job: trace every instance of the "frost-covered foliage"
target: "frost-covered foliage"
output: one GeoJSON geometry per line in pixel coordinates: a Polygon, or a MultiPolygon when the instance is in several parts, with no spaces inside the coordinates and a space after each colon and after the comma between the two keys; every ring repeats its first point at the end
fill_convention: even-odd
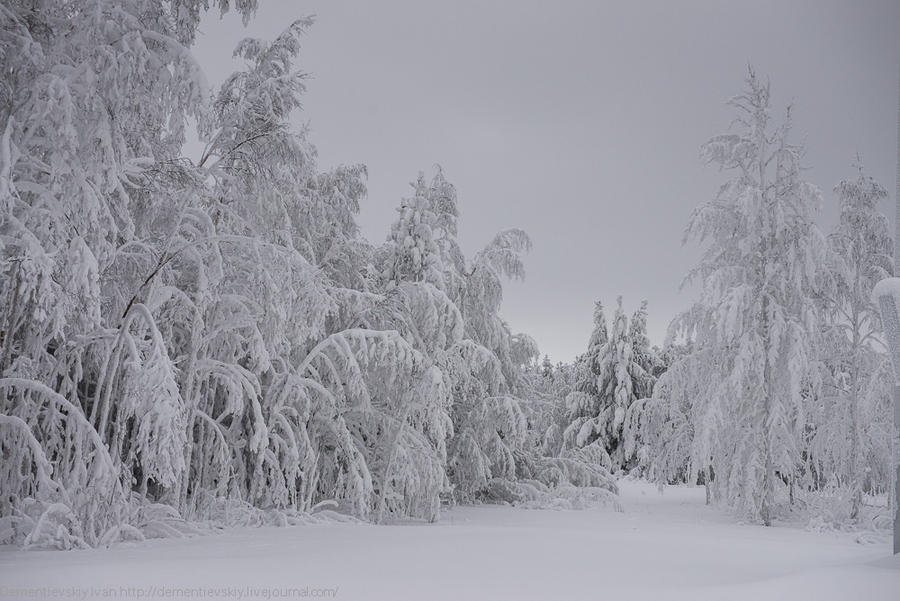
{"type": "Polygon", "coordinates": [[[893,245],[887,221],[876,206],[888,193],[860,169],[858,179],[837,185],[841,216],[835,230],[825,239],[812,221],[819,191],[799,178],[802,149],[789,143],[790,113],[779,127],[771,123],[768,88],[750,70],[747,92],[731,101],[737,112],[737,132],[715,137],[703,146],[703,157],[734,175],[711,201],[697,207],[684,237],[706,244],[701,263],[687,278],[702,285],[700,301],[671,323],[668,343],[652,370],[659,377],[649,397],[635,401],[627,411],[625,429],[626,456],[636,455],[645,475],[661,484],[676,482],[704,483],[708,502],[717,499],[766,524],[790,514],[809,520],[812,527],[876,526],[884,522],[884,498],[890,496],[890,367],[885,356],[878,311],[871,296],[875,283],[891,274],[893,245]]]}
{"type": "MultiPolygon", "coordinates": [[[[538,355],[532,340],[512,333],[499,316],[503,277],[521,277],[529,239],[519,229],[503,232],[468,264],[456,241],[456,192],[439,171],[429,184],[420,177],[386,246],[376,250],[359,235],[355,217],[365,190],[366,167],[354,164],[320,172],[306,130],[291,126],[306,82],[294,66],[309,19],[297,20],[272,41],[244,39],[234,52],[244,65],[211,91],[189,49],[208,1],[13,2],[0,6],[2,121],[0,125],[0,465],[0,539],[30,546],[96,546],[127,538],[174,536],[198,531],[198,524],[292,523],[316,514],[383,521],[398,517],[436,519],[443,495],[456,491],[461,499],[485,495],[500,482],[518,483],[526,463],[533,479],[577,504],[612,488],[604,474],[571,462],[555,468],[542,462],[531,421],[537,419],[523,368],[538,355]],[[186,123],[195,122],[204,147],[199,157],[182,156],[186,123]]],[[[218,0],[215,7],[252,17],[255,0],[218,0]]]]}
{"type": "Polygon", "coordinates": [[[420,174],[414,186],[414,197],[404,199],[398,210],[399,216],[397,221],[393,224],[388,246],[390,255],[384,274],[385,279],[395,283],[403,281],[427,282],[442,290],[444,289],[444,268],[440,251],[433,228],[437,226],[437,214],[433,205],[431,191],[426,184],[424,175],[420,174]]]}
{"type": "Polygon", "coordinates": [[[637,419],[656,420],[658,436],[668,428],[675,430],[678,449],[664,455],[658,472],[665,477],[678,467],[678,454],[693,475],[711,467],[714,492],[745,514],[770,525],[776,514],[776,481],[793,485],[803,458],[803,438],[806,424],[805,399],[818,385],[816,374],[819,320],[815,299],[823,285],[826,244],[812,218],[821,196],[816,187],[800,179],[802,148],[789,142],[790,108],[782,124],[775,126],[771,115],[769,85],[762,83],[751,69],[747,79],[747,90],[730,101],[735,110],[734,132],[714,137],[702,147],[703,158],[732,174],[713,199],[700,205],[693,213],[684,238],[706,245],[700,264],[687,278],[702,285],[700,300],[673,325],[697,344],[693,353],[665,375],[657,392],[658,400],[646,403],[654,411],[637,419]]]}
{"type": "Polygon", "coordinates": [[[729,418],[718,413],[721,407],[708,396],[717,392],[714,380],[717,376],[717,370],[709,369],[710,353],[693,352],[679,358],[660,376],[654,387],[652,396],[635,401],[628,410],[624,431],[627,452],[637,454],[645,477],[661,484],[679,482],[697,482],[699,477],[708,487],[711,477],[712,445],[717,442],[711,437],[714,428],[701,429],[697,424],[727,422],[729,418]]]}
{"type": "MultiPolygon", "coordinates": [[[[549,502],[555,495],[574,506],[586,500],[569,490],[571,486],[615,490],[608,473],[576,458],[569,459],[569,469],[558,472],[537,468],[548,453],[544,437],[560,406],[529,375],[538,354],[536,343],[526,335],[513,333],[499,315],[503,278],[524,278],[523,253],[530,249],[531,242],[522,230],[508,230],[500,233],[468,262],[457,244],[457,193],[439,168],[429,183],[421,173],[414,185],[414,198],[403,199],[388,239],[376,253],[387,297],[403,304],[407,309],[392,311],[392,322],[442,371],[448,391],[453,434],[449,441],[447,467],[453,498],[463,501],[549,502]],[[591,470],[592,478],[577,470],[591,470]],[[529,487],[542,487],[540,495],[529,487]]],[[[602,493],[583,491],[589,497],[608,505],[611,501],[602,493]]]]}
{"type": "MultiPolygon", "coordinates": [[[[138,535],[129,525],[132,490],[152,497],[158,488],[175,489],[186,472],[185,448],[190,426],[190,410],[178,385],[180,367],[152,311],[174,310],[164,299],[183,300],[184,292],[160,283],[173,277],[177,258],[190,262],[194,249],[175,246],[209,219],[195,206],[197,174],[179,156],[187,117],[199,117],[206,91],[203,77],[185,45],[193,39],[201,3],[132,2],[58,3],[10,2],[0,8],[4,117],[0,151],[0,294],[4,308],[0,334],[1,413],[4,425],[3,444],[12,455],[29,459],[4,481],[3,536],[27,544],[64,546],[93,545],[121,536],[138,535]]],[[[256,3],[241,1],[235,6],[248,18],[256,3]]]]}
{"type": "Polygon", "coordinates": [[[596,304],[594,316],[595,327],[590,339],[587,352],[579,358],[576,368],[578,372],[575,388],[566,398],[568,423],[562,436],[565,449],[581,449],[593,447],[605,467],[614,471],[636,467],[639,463],[633,446],[626,445],[624,426],[628,410],[636,400],[649,396],[654,382],[653,366],[657,359],[650,347],[646,332],[646,301],[628,322],[619,296],[615,315],[608,329],[601,303],[596,304]]]}
{"type": "Polygon", "coordinates": [[[822,359],[822,385],[819,394],[810,396],[808,439],[808,476],[811,487],[838,486],[847,490],[847,519],[859,519],[863,494],[882,494],[890,488],[890,369],[882,342],[879,313],[872,297],[872,290],[877,282],[891,275],[893,245],[887,218],[878,211],[877,203],[888,196],[887,191],[870,177],[865,175],[860,165],[856,181],[843,181],[836,187],[840,208],[839,222],[828,238],[829,256],[829,285],[823,292],[823,307],[825,318],[822,359]]]}

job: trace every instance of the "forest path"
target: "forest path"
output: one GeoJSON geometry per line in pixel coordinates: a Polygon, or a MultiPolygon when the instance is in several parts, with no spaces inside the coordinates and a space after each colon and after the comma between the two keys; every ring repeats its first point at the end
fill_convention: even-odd
{"type": "Polygon", "coordinates": [[[860,545],[849,534],[808,532],[792,528],[770,528],[736,523],[726,514],[705,506],[702,487],[668,487],[662,496],[651,484],[624,480],[621,484],[622,513],[598,509],[579,511],[528,510],[502,506],[459,507],[445,513],[440,523],[384,526],[329,524],[283,528],[239,528],[217,536],[123,544],[111,549],[59,552],[0,549],[0,600],[26,598],[18,588],[57,587],[59,599],[152,599],[331,598],[346,601],[408,599],[418,601],[494,599],[536,600],[613,599],[740,599],[895,600],[900,598],[900,562],[890,558],[888,543],[860,545]],[[321,590],[337,588],[334,597],[321,590]]]}

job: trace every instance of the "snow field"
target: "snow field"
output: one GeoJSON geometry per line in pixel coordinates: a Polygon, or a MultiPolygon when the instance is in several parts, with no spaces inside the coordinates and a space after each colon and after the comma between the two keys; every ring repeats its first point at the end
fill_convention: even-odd
{"type": "Polygon", "coordinates": [[[891,557],[887,541],[862,546],[851,534],[741,524],[717,509],[705,507],[702,487],[669,487],[661,496],[651,483],[621,480],[622,513],[601,509],[577,511],[529,510],[505,506],[462,506],[444,512],[439,523],[406,522],[391,525],[327,524],[294,527],[234,529],[219,536],[126,543],[109,548],[60,552],[4,549],[0,554],[0,581],[7,592],[45,586],[84,594],[83,599],[102,598],[104,590],[117,593],[116,598],[202,598],[201,591],[214,590],[207,598],[334,598],[342,601],[500,599],[531,600],[571,599],[702,600],[814,599],[821,600],[896,600],[900,591],[900,561],[891,557]]]}

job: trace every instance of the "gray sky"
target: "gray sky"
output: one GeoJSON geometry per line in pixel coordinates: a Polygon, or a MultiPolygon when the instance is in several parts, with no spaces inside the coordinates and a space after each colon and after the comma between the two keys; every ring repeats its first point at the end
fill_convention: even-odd
{"type": "Polygon", "coordinates": [[[620,293],[629,312],[648,298],[650,339],[661,344],[670,318],[690,304],[691,291],[679,292],[679,283],[699,255],[696,246],[681,246],[682,232],[693,207],[713,194],[725,175],[699,161],[698,145],[727,127],[732,116],[724,101],[741,92],[748,62],[771,81],[775,107],[794,102],[795,140],[807,144],[808,178],[826,193],[820,224],[828,230],[836,219],[834,185],[855,175],[851,165],[858,151],[870,173],[893,193],[897,142],[898,67],[900,63],[900,3],[895,0],[833,1],[548,2],[292,1],[262,0],[259,12],[246,29],[234,15],[206,17],[195,50],[211,84],[216,85],[236,66],[230,57],[235,43],[246,36],[272,38],[297,17],[315,13],[317,21],[306,37],[299,66],[312,75],[299,123],[309,121],[322,168],[342,163],[364,162],[369,168],[368,194],[358,218],[364,234],[375,243],[385,239],[397,206],[420,170],[429,173],[437,162],[458,191],[461,245],[470,256],[502,228],[521,227],[531,235],[535,247],[527,259],[527,281],[506,285],[502,314],[515,330],[530,333],[553,360],[570,360],[587,347],[594,301],[601,298],[610,314],[620,293]]]}

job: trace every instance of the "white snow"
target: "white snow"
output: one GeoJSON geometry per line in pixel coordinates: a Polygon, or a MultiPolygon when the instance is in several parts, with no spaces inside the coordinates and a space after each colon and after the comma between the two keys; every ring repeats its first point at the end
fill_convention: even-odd
{"type": "Polygon", "coordinates": [[[900,598],[900,556],[891,557],[887,541],[860,545],[852,534],[738,524],[728,515],[705,506],[702,487],[670,487],[661,496],[654,486],[643,482],[621,481],[624,514],[607,510],[562,511],[530,510],[504,506],[465,506],[444,513],[439,524],[406,523],[383,526],[338,523],[280,528],[236,529],[218,536],[117,544],[114,548],[64,551],[20,551],[7,546],[0,551],[0,598],[17,599],[42,586],[40,598],[48,597],[56,586],[57,598],[220,598],[331,598],[346,601],[364,600],[609,599],[743,600],[796,599],[874,601],[900,598]],[[338,589],[332,597],[322,589],[338,589]]]}

